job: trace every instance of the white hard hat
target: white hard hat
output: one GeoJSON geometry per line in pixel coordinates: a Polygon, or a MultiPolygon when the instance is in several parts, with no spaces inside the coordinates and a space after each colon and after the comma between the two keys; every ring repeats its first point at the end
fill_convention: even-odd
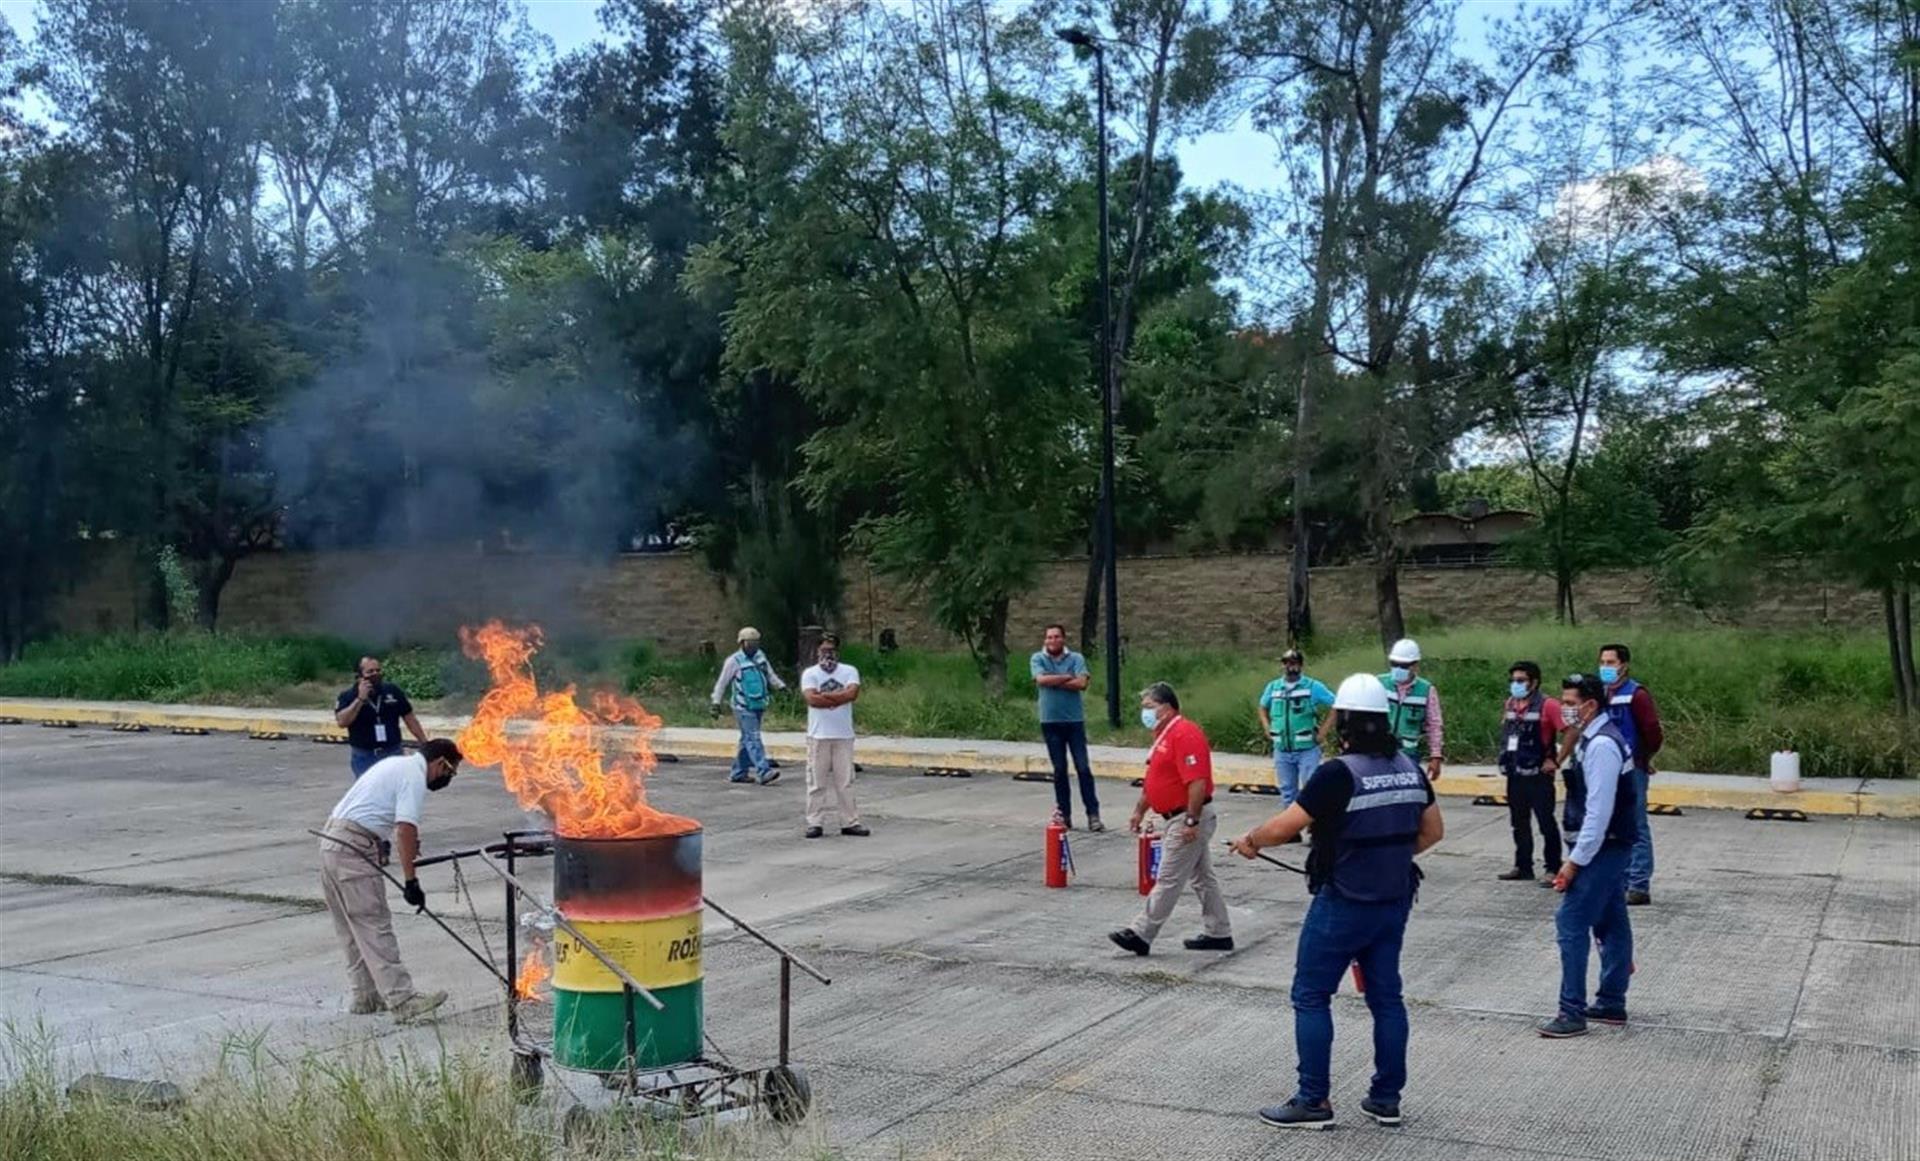
{"type": "Polygon", "coordinates": [[[758,629],[751,626],[740,628],[737,638],[739,642],[754,641],[760,640],[762,635],[758,629]]]}
{"type": "Polygon", "coordinates": [[[1334,709],[1339,710],[1370,712],[1384,714],[1389,713],[1389,705],[1384,687],[1377,676],[1366,674],[1353,674],[1341,683],[1335,696],[1334,709]]]}
{"type": "Polygon", "coordinates": [[[1421,662],[1421,652],[1418,644],[1415,640],[1408,638],[1403,638],[1393,644],[1388,655],[1389,662],[1405,664],[1421,662]]]}

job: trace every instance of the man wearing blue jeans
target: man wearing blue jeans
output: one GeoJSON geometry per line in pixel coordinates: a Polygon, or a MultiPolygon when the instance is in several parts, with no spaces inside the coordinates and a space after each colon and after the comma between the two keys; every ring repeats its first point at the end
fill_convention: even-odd
{"type": "Polygon", "coordinates": [[[379,761],[402,753],[402,723],[417,741],[425,743],[427,736],[405,692],[395,685],[385,682],[382,661],[374,656],[364,656],[358,663],[355,685],[341,692],[336,699],[335,721],[348,732],[350,769],[356,780],[379,761]]]}
{"type": "Polygon", "coordinates": [[[1303,674],[1303,655],[1294,647],[1282,654],[1283,676],[1268,683],[1259,698],[1258,708],[1263,730],[1272,743],[1277,786],[1285,808],[1297,799],[1300,784],[1312,775],[1321,762],[1323,737],[1322,710],[1334,704],[1334,693],[1322,683],[1303,674]]]}
{"type": "Polygon", "coordinates": [[[773,769],[765,751],[761,730],[763,715],[769,704],[772,691],[786,688],[761,649],[761,634],[754,627],[743,627],[738,634],[738,651],[726,660],[710,696],[712,711],[717,718],[724,696],[731,706],[739,732],[739,740],[730,775],[730,782],[741,783],[757,780],[760,785],[768,785],[778,779],[780,771],[773,769]]]}
{"type": "Polygon", "coordinates": [[[1663,747],[1664,733],[1658,710],[1650,691],[1630,676],[1631,652],[1625,643],[1612,643],[1602,646],[1598,654],[1598,676],[1606,690],[1602,707],[1623,741],[1629,757],[1628,768],[1641,807],[1636,817],[1636,834],[1625,876],[1625,899],[1631,907],[1651,903],[1650,890],[1655,865],[1651,829],[1646,810],[1650,776],[1654,773],[1653,758],[1663,747]]]}
{"type": "Polygon", "coordinates": [[[1599,677],[1575,675],[1563,682],[1562,697],[1566,720],[1581,731],[1574,763],[1566,769],[1565,829],[1578,835],[1553,885],[1564,894],[1555,919],[1562,969],[1558,1014],[1538,1029],[1541,1037],[1558,1039],[1586,1035],[1589,1019],[1616,1026],[1627,1023],[1626,996],[1633,964],[1633,943],[1625,885],[1636,834],[1635,819],[1645,815],[1628,768],[1631,747],[1605,709],[1609,691],[1599,677]],[[1601,961],[1599,985],[1590,1007],[1586,991],[1590,942],[1599,944],[1601,961]]]}
{"type": "Polygon", "coordinates": [[[1408,1017],[1401,989],[1399,957],[1419,878],[1413,857],[1441,840],[1445,829],[1429,778],[1402,750],[1391,724],[1386,691],[1373,675],[1357,674],[1343,682],[1333,704],[1343,754],[1318,768],[1293,804],[1231,845],[1250,860],[1262,848],[1286,843],[1311,823],[1313,844],[1308,860],[1311,904],[1298,941],[1292,991],[1299,1084],[1290,1101],[1258,1111],[1263,1122],[1278,1128],[1330,1128],[1334,1123],[1330,1076],[1334,1024],[1329,1001],[1350,964],[1357,966],[1372,1019],[1375,1071],[1361,1109],[1381,1125],[1401,1123],[1400,1099],[1407,1079],[1408,1017]]]}
{"type": "Polygon", "coordinates": [[[1067,759],[1070,753],[1077,773],[1089,831],[1103,831],[1096,789],[1088,755],[1082,694],[1090,682],[1090,672],[1082,655],[1067,648],[1065,627],[1055,623],[1044,628],[1043,649],[1032,654],[1029,669],[1038,691],[1038,713],[1043,739],[1052,765],[1057,811],[1070,830],[1072,823],[1072,790],[1068,775],[1067,759]]]}

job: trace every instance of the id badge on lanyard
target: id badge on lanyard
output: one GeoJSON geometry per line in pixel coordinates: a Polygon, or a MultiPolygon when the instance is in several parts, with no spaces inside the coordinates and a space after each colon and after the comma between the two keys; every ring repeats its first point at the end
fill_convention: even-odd
{"type": "Polygon", "coordinates": [[[388,742],[387,727],[380,718],[380,706],[383,700],[377,690],[374,696],[375,700],[369,707],[375,710],[376,720],[373,729],[373,735],[376,745],[384,745],[388,742]]]}
{"type": "Polygon", "coordinates": [[[1506,750],[1510,754],[1518,751],[1519,735],[1511,733],[1507,739],[1506,750]]]}

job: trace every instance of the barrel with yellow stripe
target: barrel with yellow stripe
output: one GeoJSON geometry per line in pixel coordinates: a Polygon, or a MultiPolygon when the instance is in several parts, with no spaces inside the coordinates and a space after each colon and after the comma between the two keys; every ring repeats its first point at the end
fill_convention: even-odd
{"type": "MultiPolygon", "coordinates": [[[[700,1057],[703,1035],[701,831],[636,839],[588,839],[555,837],[555,904],[581,934],[663,1004],[658,1012],[636,995],[633,1003],[635,1066],[655,1069],[700,1057]]],[[[628,1007],[621,979],[570,934],[561,929],[554,945],[554,1060],[563,1067],[599,1073],[626,1067],[628,1007]]]]}

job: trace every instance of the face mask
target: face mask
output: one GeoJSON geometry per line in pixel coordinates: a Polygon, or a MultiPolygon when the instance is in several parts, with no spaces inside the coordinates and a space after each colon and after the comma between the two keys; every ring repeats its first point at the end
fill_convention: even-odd
{"type": "Polygon", "coordinates": [[[1286,677],[1289,682],[1298,681],[1302,672],[1301,668],[1289,667],[1285,671],[1286,677]]]}
{"type": "Polygon", "coordinates": [[[837,657],[833,655],[822,655],[819,661],[819,665],[823,672],[832,672],[837,666],[837,657]]]}
{"type": "Polygon", "coordinates": [[[744,643],[740,646],[742,654],[749,658],[757,656],[760,646],[756,643],[744,643]]]}
{"type": "Polygon", "coordinates": [[[1616,666],[1601,665],[1598,671],[1598,675],[1603,683],[1610,685],[1616,682],[1619,677],[1619,670],[1616,666]]]}
{"type": "Polygon", "coordinates": [[[1529,686],[1527,682],[1521,681],[1512,681],[1510,684],[1510,696],[1516,699],[1522,698],[1527,696],[1529,691],[1529,686]]]}
{"type": "Polygon", "coordinates": [[[1142,708],[1140,716],[1143,727],[1149,730],[1156,729],[1158,724],[1157,710],[1152,708],[1142,708]]]}
{"type": "Polygon", "coordinates": [[[1390,673],[1391,677],[1396,684],[1405,684],[1411,679],[1411,670],[1403,666],[1392,666],[1390,673]]]}

